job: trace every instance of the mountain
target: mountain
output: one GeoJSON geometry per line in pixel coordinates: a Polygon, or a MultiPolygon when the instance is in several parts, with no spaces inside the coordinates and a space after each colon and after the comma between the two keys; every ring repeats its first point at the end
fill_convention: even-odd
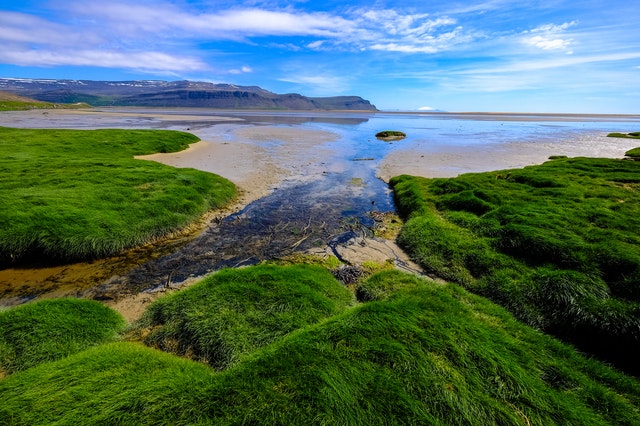
{"type": "Polygon", "coordinates": [[[377,111],[376,107],[367,100],[357,96],[309,97],[298,94],[277,94],[255,86],[239,86],[228,84],[217,84],[204,82],[147,80],[131,81],[106,81],[0,78],[0,90],[15,95],[29,97],[41,101],[59,103],[71,103],[84,102],[94,106],[138,106],[161,107],[201,107],[231,109],[244,109],[337,110],[358,110],[377,111]]]}

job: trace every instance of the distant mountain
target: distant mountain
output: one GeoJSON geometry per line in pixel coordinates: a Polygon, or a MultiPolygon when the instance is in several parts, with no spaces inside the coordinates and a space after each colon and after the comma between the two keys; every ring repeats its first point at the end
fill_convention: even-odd
{"type": "Polygon", "coordinates": [[[298,94],[277,94],[255,86],[239,86],[228,84],[217,84],[204,82],[147,80],[135,81],[104,81],[0,78],[0,91],[27,97],[46,102],[63,103],[71,103],[84,102],[94,106],[138,106],[161,107],[201,107],[231,109],[243,109],[336,110],[358,110],[377,111],[376,107],[366,100],[358,96],[308,97],[298,94]]]}

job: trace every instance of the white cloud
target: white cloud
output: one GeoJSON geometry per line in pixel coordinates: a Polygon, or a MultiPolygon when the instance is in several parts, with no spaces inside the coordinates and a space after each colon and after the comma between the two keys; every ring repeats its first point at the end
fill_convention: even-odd
{"type": "Polygon", "coordinates": [[[253,69],[247,66],[243,66],[239,69],[232,69],[228,71],[231,74],[237,74],[252,73],[253,71],[253,69]]]}
{"type": "Polygon", "coordinates": [[[155,34],[162,38],[163,32],[168,36],[189,38],[196,37],[211,37],[233,39],[243,39],[247,37],[260,36],[312,35],[334,37],[348,31],[353,23],[340,17],[323,13],[312,13],[245,8],[224,10],[213,13],[190,13],[177,8],[171,4],[160,2],[148,5],[132,5],[128,3],[109,3],[105,5],[98,3],[74,3],[68,8],[78,15],[98,18],[109,26],[120,30],[133,36],[142,33],[155,34]]]}
{"type": "Polygon", "coordinates": [[[457,74],[492,74],[505,73],[524,72],[566,67],[593,63],[612,62],[636,59],[640,59],[640,52],[632,52],[628,53],[618,53],[583,56],[566,56],[545,60],[528,60],[509,63],[498,67],[476,68],[457,72],[457,74]]]}
{"type": "Polygon", "coordinates": [[[325,42],[325,40],[319,40],[317,41],[312,42],[308,44],[307,43],[307,47],[311,49],[318,49],[322,47],[322,46],[325,42]]]}
{"type": "MultiPolygon", "coordinates": [[[[252,7],[200,12],[165,1],[126,1],[97,2],[55,2],[61,9],[48,11],[57,22],[22,13],[0,12],[0,57],[8,63],[41,66],[72,65],[114,67],[142,70],[161,70],[175,72],[204,70],[207,66],[198,57],[197,43],[230,40],[254,44],[259,37],[278,37],[282,40],[268,40],[268,46],[295,51],[303,50],[382,51],[412,54],[430,54],[449,49],[473,39],[454,19],[444,16],[433,16],[423,13],[408,13],[390,9],[351,8],[341,15],[333,13],[301,11],[293,8],[270,10],[252,7]],[[310,37],[305,42],[297,43],[284,38],[293,36],[310,37]]],[[[248,67],[227,71],[238,74],[252,72],[248,67]]],[[[339,86],[334,79],[323,83],[339,86]]]]}
{"type": "Polygon", "coordinates": [[[148,37],[158,38],[167,37],[187,39],[202,38],[245,40],[255,37],[276,36],[309,36],[323,38],[304,44],[308,49],[331,48],[349,48],[357,50],[384,50],[414,53],[432,53],[469,40],[468,35],[463,35],[461,27],[451,28],[457,22],[449,17],[432,17],[427,14],[401,13],[392,9],[351,9],[342,16],[323,12],[303,12],[290,8],[282,10],[270,10],[255,8],[243,8],[224,10],[213,13],[190,13],[165,3],[155,3],[151,5],[131,5],[127,3],[110,3],[106,5],[92,3],[88,5],[75,3],[67,7],[75,14],[93,19],[100,19],[104,26],[118,31],[122,37],[136,38],[146,33],[148,37]]]}
{"type": "Polygon", "coordinates": [[[462,26],[453,27],[458,23],[455,19],[446,16],[433,18],[428,14],[402,14],[392,9],[384,10],[366,10],[361,9],[351,11],[359,30],[360,39],[355,42],[362,50],[372,50],[409,53],[423,53],[430,54],[449,49],[473,39],[472,35],[465,33],[462,26]]]}
{"type": "Polygon", "coordinates": [[[125,68],[142,71],[166,73],[178,73],[196,70],[207,70],[209,66],[197,59],[171,55],[160,52],[123,52],[99,50],[40,50],[4,49],[0,52],[0,61],[23,66],[42,66],[46,67],[62,65],[83,66],[93,66],[109,68],[125,68]]]}
{"type": "Polygon", "coordinates": [[[561,36],[562,33],[569,28],[577,24],[576,20],[558,25],[552,24],[546,24],[525,32],[523,33],[526,34],[522,39],[523,44],[545,50],[561,50],[569,54],[573,53],[570,48],[574,41],[573,39],[561,36]]]}
{"type": "Polygon", "coordinates": [[[418,108],[419,111],[434,111],[435,109],[435,108],[428,106],[423,106],[418,108]]]}

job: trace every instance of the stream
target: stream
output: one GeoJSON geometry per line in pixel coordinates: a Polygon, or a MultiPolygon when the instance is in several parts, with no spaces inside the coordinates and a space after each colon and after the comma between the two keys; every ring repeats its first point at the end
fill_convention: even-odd
{"type": "MultiPolygon", "coordinates": [[[[205,275],[221,268],[246,266],[316,248],[329,247],[339,257],[335,247],[358,237],[370,236],[374,221],[372,213],[394,212],[393,196],[387,184],[376,176],[376,165],[391,147],[389,143],[378,140],[365,132],[361,136],[343,135],[324,146],[315,163],[308,167],[314,171],[301,170],[298,177],[284,180],[266,196],[250,203],[238,212],[211,220],[195,235],[136,249],[112,258],[67,265],[48,264],[44,260],[0,272],[0,305],[10,306],[43,297],[77,296],[103,300],[110,300],[178,284],[188,279],[205,275]]],[[[250,126],[294,126],[312,122],[325,131],[334,131],[333,126],[351,126],[366,122],[366,118],[338,116],[305,117],[294,114],[264,115],[244,116],[250,126]]],[[[174,122],[169,118],[157,123],[146,123],[151,128],[183,129],[188,128],[200,135],[214,134],[225,125],[237,125],[236,121],[204,122],[174,122]]],[[[121,127],[135,127],[137,120],[117,123],[121,127]]],[[[261,141],[262,146],[279,145],[280,141],[261,141]]]]}

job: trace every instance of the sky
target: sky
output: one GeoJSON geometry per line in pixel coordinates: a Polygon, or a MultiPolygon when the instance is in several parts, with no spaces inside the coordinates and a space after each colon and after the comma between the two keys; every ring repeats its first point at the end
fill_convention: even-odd
{"type": "Polygon", "coordinates": [[[508,112],[640,114],[640,0],[474,0],[462,1],[422,0],[289,1],[171,0],[0,0],[0,77],[105,80],[189,80],[259,86],[276,93],[298,93],[308,96],[358,95],[372,102],[379,110],[400,111],[508,112]]]}

